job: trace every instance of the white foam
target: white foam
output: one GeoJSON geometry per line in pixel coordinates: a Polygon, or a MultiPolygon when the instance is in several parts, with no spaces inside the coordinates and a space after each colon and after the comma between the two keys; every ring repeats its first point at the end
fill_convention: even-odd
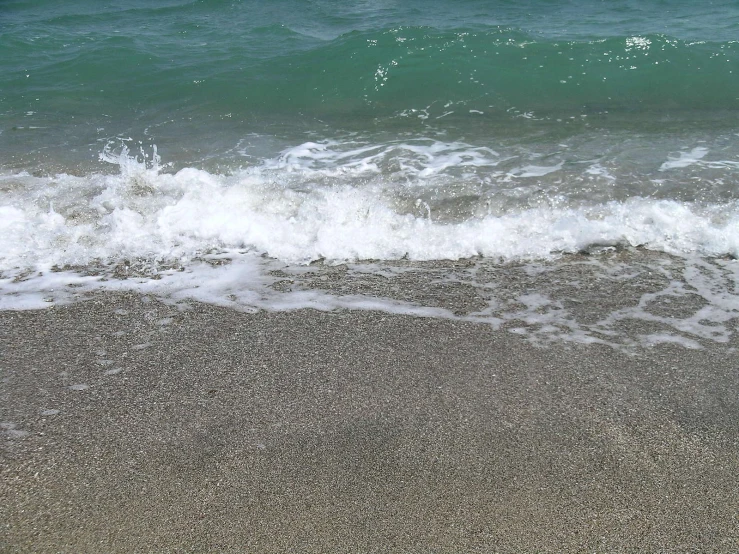
{"type": "MultiPolygon", "coordinates": [[[[453,259],[479,255],[509,259],[547,257],[554,253],[578,251],[593,244],[633,244],[673,253],[739,254],[739,205],[736,201],[716,206],[637,197],[587,206],[545,205],[486,215],[482,207],[488,200],[481,198],[479,215],[456,221],[435,221],[435,204],[418,199],[419,212],[404,200],[416,190],[393,179],[320,181],[315,174],[328,178],[336,168],[323,172],[289,163],[290,170],[258,167],[223,176],[188,167],[169,175],[123,155],[117,161],[122,171],[113,175],[96,174],[84,177],[61,175],[48,178],[21,177],[24,186],[12,187],[0,197],[0,271],[14,277],[24,270],[47,271],[54,266],[87,265],[96,261],[149,260],[152,266],[164,259],[184,264],[205,252],[221,249],[253,251],[297,264],[321,258],[335,260],[411,258],[416,260],[453,259]]],[[[448,145],[429,145],[422,152],[418,146],[404,148],[429,157],[424,166],[412,168],[418,179],[470,164],[493,164],[494,152],[448,151],[448,145]]],[[[560,167],[526,167],[518,176],[543,175],[560,167]]]]}
{"type": "MultiPolygon", "coordinates": [[[[735,287],[739,280],[739,263],[729,260],[709,260],[696,256],[666,259],[657,257],[646,265],[602,261],[597,257],[571,262],[525,264],[519,271],[531,280],[521,293],[507,296],[506,288],[500,290],[495,274],[468,261],[457,269],[424,269],[424,265],[350,264],[339,269],[291,266],[254,254],[229,252],[233,262],[222,265],[211,265],[214,256],[191,264],[182,271],[170,270],[161,272],[158,279],[139,278],[99,280],[82,280],[72,271],[54,273],[56,285],[53,291],[45,289],[46,275],[30,276],[24,281],[4,285],[1,296],[16,298],[18,305],[8,302],[7,307],[43,307],[75,301],[98,291],[131,291],[181,307],[194,300],[245,311],[287,311],[307,308],[324,311],[343,309],[380,311],[397,314],[465,321],[490,325],[497,329],[503,326],[537,344],[547,344],[556,341],[605,344],[620,349],[669,343],[693,349],[702,347],[701,341],[726,344],[737,331],[736,321],[739,317],[739,299],[735,287]],[[487,306],[475,311],[458,313],[453,302],[446,307],[425,305],[422,292],[416,301],[391,298],[396,290],[412,298],[426,287],[423,283],[439,283],[448,291],[476,289],[475,297],[487,306]],[[588,283],[611,288],[618,297],[615,306],[583,321],[578,314],[579,294],[560,293],[556,290],[578,290],[581,285],[571,275],[580,276],[588,283]],[[379,297],[370,292],[343,293],[357,282],[383,278],[380,290],[389,297],[379,297]],[[645,274],[658,276],[658,280],[647,277],[648,291],[631,298],[627,291],[643,289],[645,274]],[[332,271],[338,271],[345,288],[331,289],[332,271]],[[635,321],[665,330],[645,333],[631,323],[635,321]],[[32,291],[27,299],[12,287],[32,291]],[[32,303],[38,297],[51,298],[52,302],[32,303]],[[434,278],[418,280],[427,270],[434,278]],[[631,289],[630,280],[640,286],[631,289]],[[66,280],[73,286],[59,285],[66,280]]],[[[436,293],[431,293],[432,304],[450,302],[436,293]]],[[[121,368],[112,368],[105,375],[117,374],[121,368]]],[[[505,269],[501,273],[505,282],[510,280],[505,269]]],[[[143,349],[151,343],[142,343],[133,349],[143,349]]]]}
{"type": "Polygon", "coordinates": [[[541,177],[561,170],[563,166],[563,161],[553,166],[544,166],[530,165],[511,171],[511,174],[517,177],[525,178],[532,177],[541,177]]]}
{"type": "Polygon", "coordinates": [[[708,149],[704,147],[697,147],[688,152],[680,152],[677,157],[670,156],[669,159],[660,166],[660,171],[664,171],[673,169],[684,168],[697,163],[708,153],[708,149]]]}
{"type": "Polygon", "coordinates": [[[686,348],[695,350],[703,348],[697,341],[681,335],[662,333],[655,333],[648,335],[644,335],[640,337],[645,346],[654,346],[660,344],[676,344],[686,348]]]}
{"type": "MultiPolygon", "coordinates": [[[[500,198],[494,181],[544,176],[563,170],[564,161],[552,166],[529,165],[508,171],[496,167],[507,159],[492,149],[461,143],[419,139],[376,145],[347,141],[310,142],[285,150],[279,157],[229,175],[190,168],[166,174],[155,152],[148,160],[136,160],[125,150],[116,156],[106,151],[102,159],[119,167],[117,174],[63,175],[41,178],[24,173],[0,175],[0,309],[32,309],[75,301],[99,290],[132,291],[177,303],[192,299],[245,310],[338,309],[369,309],[431,317],[460,318],[452,310],[385,298],[336,293],[297,285],[282,293],[272,287],[282,278],[269,275],[272,268],[289,266],[293,277],[314,269],[299,265],[323,258],[331,262],[366,260],[451,260],[478,256],[507,260],[546,260],[565,252],[621,245],[638,246],[688,257],[739,255],[739,202],[704,204],[636,197],[621,201],[568,203],[566,196],[550,202],[529,202],[525,196],[514,206],[491,211],[483,206],[500,198]],[[439,204],[457,201],[460,191],[480,203],[469,215],[450,220],[436,217],[439,204]],[[488,172],[485,179],[467,176],[467,171],[488,172]]],[[[707,305],[691,316],[676,320],[650,313],[646,296],[638,306],[606,314],[597,324],[581,325],[560,301],[541,292],[522,295],[509,307],[491,299],[487,308],[460,317],[497,326],[520,320],[537,331],[531,336],[604,343],[621,321],[631,318],[669,327],[677,334],[659,333],[629,339],[646,345],[685,339],[684,346],[692,348],[691,337],[725,342],[732,332],[728,323],[738,308],[731,287],[695,261],[682,281],[699,290],[707,305]]],[[[699,147],[667,163],[666,170],[701,163],[708,150],[699,147]]],[[[600,162],[589,160],[585,174],[616,180],[600,162]]],[[[406,269],[374,266],[371,270],[388,278],[401,276],[406,269]]],[[[687,290],[674,283],[659,294],[684,297],[687,290]]],[[[633,271],[608,278],[633,278],[633,271]]],[[[544,267],[531,265],[532,275],[544,267]]],[[[603,272],[623,271],[613,266],[603,272]]],[[[362,272],[360,263],[351,271],[362,272]]]]}
{"type": "Polygon", "coordinates": [[[411,141],[393,140],[380,144],[370,144],[360,141],[351,141],[326,140],[319,142],[307,142],[284,150],[277,158],[264,161],[263,168],[268,169],[278,169],[293,172],[299,171],[312,177],[331,177],[377,173],[393,173],[394,178],[408,178],[438,174],[450,170],[467,167],[484,168],[495,167],[501,160],[500,154],[488,147],[476,147],[463,142],[443,142],[427,138],[418,138],[411,141]]]}
{"type": "Polygon", "coordinates": [[[598,177],[602,177],[610,181],[615,181],[618,179],[607,170],[602,164],[596,162],[589,166],[584,172],[589,175],[598,177]]]}

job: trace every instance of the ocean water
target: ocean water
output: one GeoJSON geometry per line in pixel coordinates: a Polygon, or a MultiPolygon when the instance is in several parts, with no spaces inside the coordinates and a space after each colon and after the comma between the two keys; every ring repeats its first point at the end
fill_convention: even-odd
{"type": "Polygon", "coordinates": [[[670,1],[391,1],[279,0],[272,2],[209,0],[134,0],[114,5],[87,1],[4,0],[0,12],[0,308],[37,308],[79,299],[100,290],[135,290],[178,302],[194,299],[249,309],[338,308],[382,309],[432,317],[472,318],[531,336],[623,345],[671,342],[698,348],[702,341],[729,341],[736,334],[739,233],[739,3],[670,1]],[[623,300],[617,307],[584,291],[594,283],[608,283],[623,300]],[[442,283],[470,294],[420,294],[442,283]],[[681,305],[674,314],[648,308],[657,300],[681,305]],[[598,317],[571,309],[573,303],[600,305],[598,317]],[[654,329],[628,330],[630,320],[654,329]],[[507,285],[513,275],[528,288],[507,285]]]}

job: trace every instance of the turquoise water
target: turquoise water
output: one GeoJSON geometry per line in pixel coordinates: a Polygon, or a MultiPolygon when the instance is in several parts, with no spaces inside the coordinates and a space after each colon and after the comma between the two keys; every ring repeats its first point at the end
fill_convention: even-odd
{"type": "Polygon", "coordinates": [[[253,147],[255,157],[272,154],[309,132],[320,138],[350,132],[385,138],[383,134],[445,132],[457,137],[519,138],[524,143],[548,133],[566,137],[591,129],[675,133],[735,128],[739,103],[739,11],[738,2],[480,2],[470,1],[394,2],[280,1],[274,2],[154,1],[110,5],[87,1],[4,1],[0,7],[0,136],[3,166],[14,168],[84,166],[97,158],[101,143],[125,138],[156,143],[164,157],[185,164],[216,158],[227,165],[242,162],[231,150],[253,132],[271,137],[253,147]]]}

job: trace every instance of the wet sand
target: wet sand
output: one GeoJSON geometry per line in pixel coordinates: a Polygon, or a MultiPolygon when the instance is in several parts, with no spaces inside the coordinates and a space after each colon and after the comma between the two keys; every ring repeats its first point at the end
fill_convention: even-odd
{"type": "Polygon", "coordinates": [[[199,304],[184,312],[145,296],[101,294],[95,300],[41,311],[0,312],[1,534],[1,552],[576,552],[736,552],[739,547],[739,356],[730,345],[710,344],[700,351],[667,344],[625,352],[601,345],[555,344],[539,349],[513,333],[486,325],[361,311],[246,313],[199,304]]]}

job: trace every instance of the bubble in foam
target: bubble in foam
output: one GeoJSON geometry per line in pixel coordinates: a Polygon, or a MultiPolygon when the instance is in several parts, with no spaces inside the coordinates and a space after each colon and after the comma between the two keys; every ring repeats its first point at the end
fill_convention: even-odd
{"type": "MultiPolygon", "coordinates": [[[[377,260],[366,265],[379,275],[395,278],[405,270],[384,263],[394,260],[426,261],[477,258],[500,260],[540,260],[528,268],[532,275],[561,253],[594,252],[637,246],[687,257],[739,255],[739,203],[705,204],[635,197],[625,200],[585,204],[565,201],[491,211],[477,181],[464,172],[472,169],[498,173],[507,179],[538,178],[563,172],[565,165],[519,164],[520,170],[497,168],[506,158],[494,150],[423,139],[382,145],[307,142],[257,166],[223,175],[189,167],[168,173],[156,154],[138,159],[127,151],[104,153],[104,160],[118,165],[118,173],[40,178],[18,174],[23,184],[3,191],[0,215],[0,309],[39,308],[79,300],[98,290],[130,291],[176,303],[192,299],[245,310],[329,309],[369,309],[431,317],[460,318],[499,326],[523,322],[522,333],[532,340],[565,340],[612,343],[621,323],[631,318],[670,329],[628,338],[642,344],[701,340],[728,341],[731,315],[725,307],[735,302],[735,296],[714,270],[693,262],[684,278],[707,300],[703,309],[683,318],[655,313],[646,296],[636,308],[609,311],[596,322],[584,324],[569,305],[543,291],[520,295],[509,304],[490,298],[487,308],[460,316],[458,310],[396,298],[391,294],[338,293],[301,284],[299,266],[318,259],[329,263],[377,260]],[[439,217],[439,205],[472,191],[480,209],[463,217],[439,217]],[[290,286],[281,288],[271,270],[289,267],[290,286]]],[[[687,288],[672,284],[650,298],[684,297],[687,288]]],[[[600,165],[590,163],[584,171],[616,179],[600,165]]],[[[129,314],[124,310],[116,311],[123,321],[129,314]]],[[[167,317],[157,321],[162,326],[172,323],[167,317]]]]}
{"type": "MultiPolygon", "coordinates": [[[[351,146],[344,143],[305,143],[259,165],[224,176],[189,167],[166,174],[156,151],[147,159],[137,159],[124,149],[116,155],[106,150],[101,158],[120,167],[117,175],[95,174],[82,177],[62,175],[46,178],[23,177],[24,185],[3,194],[0,223],[0,270],[15,279],[22,270],[48,271],[63,266],[115,266],[122,277],[157,273],[161,264],[185,265],[206,252],[233,249],[259,252],[294,264],[317,260],[396,259],[431,260],[481,256],[508,259],[546,258],[564,252],[576,252],[597,245],[636,245],[666,252],[739,255],[739,203],[709,205],[636,197],[623,201],[568,205],[566,199],[532,208],[517,204],[490,212],[495,189],[482,189],[458,173],[470,167],[493,169],[502,157],[497,152],[460,143],[418,142],[351,146]],[[450,210],[442,206],[462,206],[462,198],[477,198],[477,207],[450,210]]],[[[542,176],[562,169],[560,163],[550,166],[523,166],[518,174],[542,176]]]]}

